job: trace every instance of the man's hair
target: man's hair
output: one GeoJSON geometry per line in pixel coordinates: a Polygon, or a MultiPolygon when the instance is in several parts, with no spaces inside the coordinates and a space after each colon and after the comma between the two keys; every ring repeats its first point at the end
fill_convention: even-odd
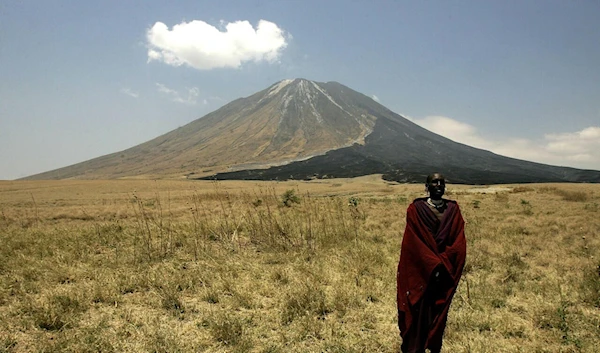
{"type": "Polygon", "coordinates": [[[430,184],[433,180],[436,175],[440,177],[439,178],[445,181],[445,177],[440,173],[435,173],[428,175],[426,180],[426,184],[430,184]]]}

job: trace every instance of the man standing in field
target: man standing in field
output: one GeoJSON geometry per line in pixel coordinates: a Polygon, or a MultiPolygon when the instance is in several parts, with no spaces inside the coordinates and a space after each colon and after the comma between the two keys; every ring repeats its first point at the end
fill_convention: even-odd
{"type": "Polygon", "coordinates": [[[403,238],[397,276],[397,289],[398,323],[402,340],[402,353],[424,353],[427,348],[433,353],[440,353],[442,345],[442,339],[451,302],[462,274],[466,256],[466,241],[464,231],[464,222],[458,204],[454,201],[441,198],[445,191],[445,179],[440,173],[427,176],[426,185],[430,197],[415,199],[407,210],[406,226],[403,238]]]}

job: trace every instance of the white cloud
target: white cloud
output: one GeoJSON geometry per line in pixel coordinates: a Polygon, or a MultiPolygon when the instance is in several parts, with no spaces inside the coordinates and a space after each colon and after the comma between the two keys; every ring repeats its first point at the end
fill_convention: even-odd
{"type": "Polygon", "coordinates": [[[274,23],[263,20],[259,21],[256,29],[247,21],[238,21],[230,23],[221,23],[226,31],[221,31],[217,28],[202,21],[195,20],[174,25],[171,31],[163,22],[157,22],[147,31],[148,51],[148,62],[155,61],[161,61],[169,65],[176,66],[187,65],[200,70],[208,70],[216,68],[239,68],[243,62],[253,61],[257,62],[266,61],[271,63],[278,60],[282,51],[287,45],[286,38],[292,38],[274,23]]]}
{"type": "Polygon", "coordinates": [[[177,91],[171,89],[160,83],[156,83],[156,85],[158,89],[159,92],[164,93],[168,95],[178,94],[177,91]]]}
{"type": "Polygon", "coordinates": [[[545,135],[546,145],[546,149],[557,155],[561,156],[570,161],[585,163],[597,164],[596,168],[600,169],[600,165],[597,163],[600,158],[600,127],[589,127],[577,132],[569,133],[549,134],[545,135]]]}
{"type": "Polygon", "coordinates": [[[127,95],[134,98],[138,98],[139,97],[139,93],[135,92],[128,88],[122,88],[120,91],[120,93],[127,95]]]}
{"type": "Polygon", "coordinates": [[[429,116],[422,119],[410,119],[414,122],[430,131],[448,138],[452,140],[466,144],[474,147],[483,148],[487,148],[487,141],[481,137],[473,126],[444,116],[429,116]]]}
{"type": "MultiPolygon", "coordinates": [[[[187,88],[187,92],[185,94],[181,94],[176,90],[169,88],[163,84],[159,83],[155,83],[159,92],[168,97],[171,101],[179,103],[187,104],[192,105],[196,104],[200,93],[199,89],[195,87],[187,88]]],[[[202,103],[207,105],[207,102],[205,98],[202,103]]]]}
{"type": "Polygon", "coordinates": [[[372,95],[371,98],[375,101],[379,103],[380,101],[380,100],[376,95],[372,95]]]}
{"type": "Polygon", "coordinates": [[[600,127],[592,126],[576,132],[571,132],[547,134],[541,138],[537,139],[490,137],[481,135],[474,126],[443,116],[429,116],[422,119],[407,118],[426,129],[460,143],[487,150],[501,155],[548,164],[600,170],[600,127]]]}

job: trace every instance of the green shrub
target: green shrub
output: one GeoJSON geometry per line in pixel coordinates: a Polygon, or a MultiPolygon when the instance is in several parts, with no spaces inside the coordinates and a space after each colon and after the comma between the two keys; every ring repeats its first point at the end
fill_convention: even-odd
{"type": "Polygon", "coordinates": [[[283,205],[287,207],[291,207],[294,203],[299,204],[300,202],[300,198],[296,195],[294,190],[293,189],[289,189],[284,192],[284,193],[281,198],[283,205]]]}
{"type": "Polygon", "coordinates": [[[520,200],[523,209],[522,212],[525,215],[529,216],[533,215],[532,205],[531,205],[529,201],[522,199],[520,200]]]}

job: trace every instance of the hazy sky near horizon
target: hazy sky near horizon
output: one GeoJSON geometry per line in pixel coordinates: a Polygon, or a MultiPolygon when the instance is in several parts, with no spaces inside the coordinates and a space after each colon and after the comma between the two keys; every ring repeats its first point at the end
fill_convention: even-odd
{"type": "Polygon", "coordinates": [[[591,0],[500,1],[198,1],[29,1],[5,0],[0,5],[0,179],[13,179],[55,169],[132,147],[195,120],[237,98],[248,96],[283,79],[299,77],[321,82],[336,81],[372,97],[391,110],[453,140],[511,157],[557,165],[600,170],[600,20],[600,2],[591,0]]]}

